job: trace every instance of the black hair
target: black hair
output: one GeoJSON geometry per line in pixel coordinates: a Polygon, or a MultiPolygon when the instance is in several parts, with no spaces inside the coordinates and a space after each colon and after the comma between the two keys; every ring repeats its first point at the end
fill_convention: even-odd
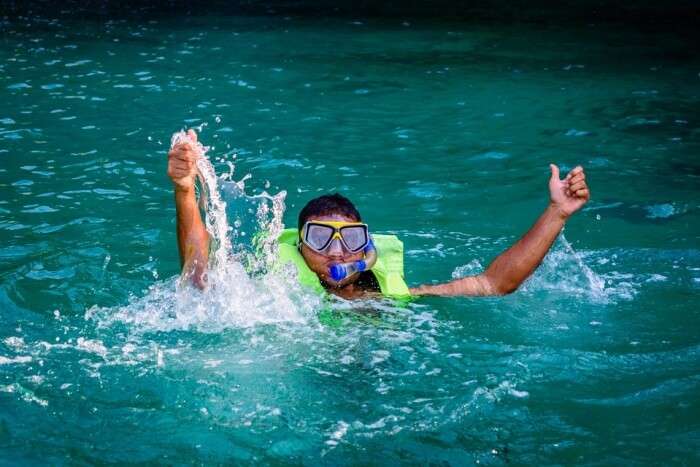
{"type": "Polygon", "coordinates": [[[310,200],[299,213],[298,222],[298,229],[301,230],[306,221],[312,217],[334,215],[342,215],[353,219],[354,221],[361,222],[362,220],[359,212],[350,200],[336,192],[335,194],[324,195],[310,200]]]}

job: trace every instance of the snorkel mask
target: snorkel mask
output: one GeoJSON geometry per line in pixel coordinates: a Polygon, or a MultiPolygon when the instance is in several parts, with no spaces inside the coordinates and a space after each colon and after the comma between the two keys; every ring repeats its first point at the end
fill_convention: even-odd
{"type": "Polygon", "coordinates": [[[349,253],[364,252],[365,256],[364,260],[332,264],[329,268],[329,277],[338,282],[356,273],[371,269],[377,261],[377,253],[366,224],[357,222],[317,221],[308,221],[303,226],[300,237],[302,242],[316,253],[325,254],[333,241],[337,239],[349,253]]]}

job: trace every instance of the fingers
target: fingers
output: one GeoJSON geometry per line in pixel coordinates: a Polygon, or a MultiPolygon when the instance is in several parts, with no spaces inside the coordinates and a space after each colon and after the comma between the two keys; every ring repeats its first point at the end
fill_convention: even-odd
{"type": "Polygon", "coordinates": [[[189,148],[189,146],[178,146],[174,148],[169,152],[169,157],[174,158],[178,158],[184,160],[196,160],[196,153],[189,148]]]}
{"type": "Polygon", "coordinates": [[[585,173],[582,166],[577,166],[567,174],[565,181],[567,185],[566,189],[566,193],[568,196],[585,197],[589,196],[588,188],[585,179],[585,173]]]}
{"type": "Polygon", "coordinates": [[[579,181],[572,183],[569,184],[568,189],[571,192],[575,192],[579,190],[587,187],[585,181],[583,180],[579,180],[579,181]]]}
{"type": "Polygon", "coordinates": [[[186,132],[190,141],[185,141],[172,147],[168,154],[168,166],[167,173],[170,178],[177,182],[178,180],[185,179],[194,175],[197,169],[196,164],[199,154],[197,150],[197,135],[195,131],[191,129],[186,132]]]}
{"type": "Polygon", "coordinates": [[[568,180],[568,185],[572,185],[584,182],[585,184],[585,176],[582,172],[573,176],[568,180]]]}
{"type": "Polygon", "coordinates": [[[176,151],[180,152],[181,151],[185,151],[194,152],[194,149],[192,145],[188,142],[182,142],[184,143],[179,143],[172,147],[170,151],[176,151]]]}
{"type": "Polygon", "coordinates": [[[183,176],[188,175],[194,171],[194,163],[176,160],[171,160],[168,166],[168,174],[172,176],[183,176]]]}
{"type": "Polygon", "coordinates": [[[168,154],[169,159],[176,159],[184,161],[190,161],[194,162],[197,158],[197,153],[187,144],[180,144],[175,146],[174,146],[168,154]]]}
{"type": "Polygon", "coordinates": [[[196,162],[197,156],[195,152],[190,149],[189,145],[177,145],[168,153],[168,176],[174,179],[180,179],[192,175],[196,170],[196,162]]]}
{"type": "Polygon", "coordinates": [[[175,179],[179,179],[187,177],[193,175],[194,173],[192,169],[190,169],[179,167],[169,167],[167,172],[168,176],[175,179]]]}
{"type": "Polygon", "coordinates": [[[196,162],[194,158],[173,157],[169,161],[170,166],[186,169],[190,169],[195,166],[196,162]]]}
{"type": "Polygon", "coordinates": [[[186,160],[175,158],[169,161],[169,168],[175,170],[192,171],[195,166],[195,160],[186,160]]]}
{"type": "Polygon", "coordinates": [[[580,166],[577,166],[568,173],[565,179],[567,181],[569,181],[574,177],[580,174],[584,175],[585,178],[585,176],[583,167],[579,165],[580,166]]]}
{"type": "Polygon", "coordinates": [[[191,173],[187,171],[178,171],[174,170],[168,172],[168,176],[174,179],[181,179],[191,175],[191,173]]]}
{"type": "Polygon", "coordinates": [[[570,171],[570,175],[573,176],[583,172],[583,167],[579,165],[570,171]]]}
{"type": "Polygon", "coordinates": [[[173,146],[168,154],[169,158],[179,159],[185,161],[196,161],[199,153],[197,146],[197,135],[194,129],[189,129],[187,132],[190,141],[185,141],[173,146]]]}
{"type": "Polygon", "coordinates": [[[582,198],[588,199],[590,195],[589,190],[585,182],[583,181],[578,183],[568,186],[565,191],[567,196],[582,198]]]}

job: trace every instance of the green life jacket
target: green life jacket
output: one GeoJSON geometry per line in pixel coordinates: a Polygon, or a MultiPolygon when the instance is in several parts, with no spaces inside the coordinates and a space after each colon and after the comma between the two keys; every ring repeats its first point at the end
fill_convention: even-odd
{"type": "MultiPolygon", "coordinates": [[[[403,257],[403,242],[393,235],[372,234],[372,238],[377,251],[377,261],[371,269],[379,284],[381,292],[385,297],[409,297],[410,293],[404,280],[403,257]]],[[[296,268],[298,275],[298,279],[301,284],[321,293],[325,291],[318,277],[308,266],[298,249],[299,234],[297,229],[291,228],[283,230],[279,238],[279,251],[278,256],[280,265],[293,264],[296,268]]]]}

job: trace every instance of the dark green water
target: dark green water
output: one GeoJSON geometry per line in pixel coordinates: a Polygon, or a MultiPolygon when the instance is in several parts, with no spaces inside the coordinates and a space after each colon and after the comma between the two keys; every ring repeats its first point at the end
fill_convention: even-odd
{"type": "MultiPolygon", "coordinates": [[[[73,21],[61,20],[4,20],[0,66],[0,460],[6,464],[178,463],[333,464],[694,464],[700,462],[700,312],[699,186],[700,176],[700,60],[679,34],[638,32],[619,25],[480,24],[421,20],[207,16],[150,20],[73,21]],[[333,329],[319,322],[317,301],[275,289],[275,283],[233,274],[230,288],[207,300],[174,292],[178,267],[172,189],[165,172],[170,135],[181,128],[205,123],[201,135],[220,174],[234,161],[236,181],[249,173],[248,194],[287,191],[284,224],[292,226],[303,203],[322,192],[339,191],[353,199],[374,231],[397,233],[405,242],[407,282],[415,285],[477,272],[528,228],[547,203],[548,163],[586,166],[593,199],[570,223],[538,272],[515,294],[497,299],[422,299],[402,308],[388,302],[351,305],[374,310],[333,329]]],[[[255,232],[244,200],[229,198],[229,208],[242,213],[241,243],[255,232]]]]}

